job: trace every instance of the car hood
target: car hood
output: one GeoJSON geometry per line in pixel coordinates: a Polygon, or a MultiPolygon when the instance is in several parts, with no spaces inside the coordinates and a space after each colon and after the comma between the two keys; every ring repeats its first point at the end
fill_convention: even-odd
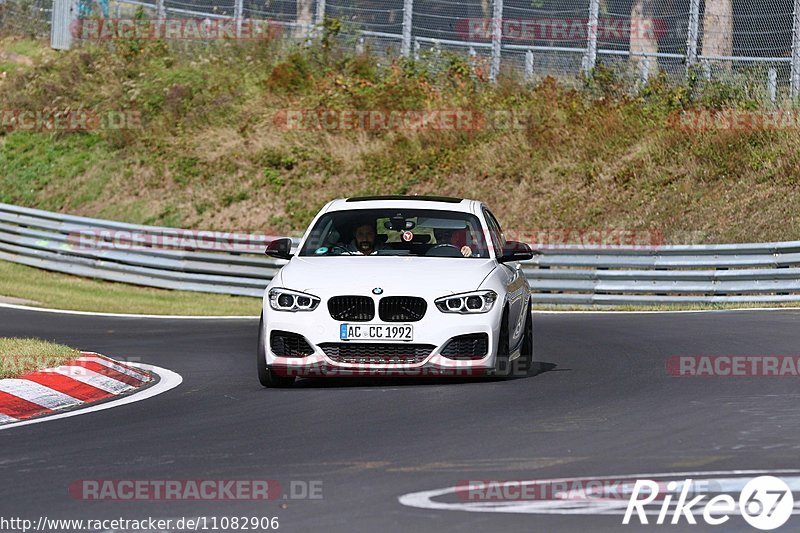
{"type": "Polygon", "coordinates": [[[405,295],[436,296],[476,290],[497,265],[492,259],[429,258],[423,257],[369,256],[339,257],[294,257],[281,271],[281,281],[284,287],[311,293],[323,297],[341,294],[370,294],[374,288],[380,287],[385,295],[405,295]]]}

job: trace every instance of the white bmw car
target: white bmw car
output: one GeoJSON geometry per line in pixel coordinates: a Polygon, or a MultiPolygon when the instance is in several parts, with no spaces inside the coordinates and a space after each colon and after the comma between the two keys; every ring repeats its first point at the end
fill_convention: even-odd
{"type": "Polygon", "coordinates": [[[271,241],[266,255],[289,260],[265,289],[258,345],[258,376],[264,387],[290,387],[297,377],[345,376],[427,376],[526,375],[531,363],[533,348],[530,288],[518,262],[533,257],[529,245],[505,240],[498,221],[484,204],[475,200],[416,196],[382,196],[332,200],[316,215],[293,255],[290,238],[271,241]]]}

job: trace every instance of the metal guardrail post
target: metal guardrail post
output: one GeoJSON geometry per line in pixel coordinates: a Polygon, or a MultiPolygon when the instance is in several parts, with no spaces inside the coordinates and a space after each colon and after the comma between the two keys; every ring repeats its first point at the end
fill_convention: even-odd
{"type": "Polygon", "coordinates": [[[501,64],[502,29],[503,27],[503,0],[493,0],[493,7],[492,30],[492,46],[491,61],[489,77],[491,82],[495,82],[499,73],[501,64]]]}
{"type": "Polygon", "coordinates": [[[408,58],[411,52],[412,33],[413,13],[413,0],[404,0],[403,14],[401,52],[402,56],[408,58]]]}
{"type": "Polygon", "coordinates": [[[800,0],[795,0],[794,4],[792,24],[792,45],[791,68],[791,98],[797,98],[800,94],[800,0]]]}
{"type": "Polygon", "coordinates": [[[590,0],[589,7],[589,16],[587,26],[587,48],[582,63],[585,75],[590,76],[596,64],[597,50],[598,18],[599,20],[599,0],[590,0]]]}
{"type": "Polygon", "coordinates": [[[156,2],[156,6],[157,18],[162,21],[166,19],[166,13],[165,0],[157,0],[156,2]]]}
{"type": "Polygon", "coordinates": [[[687,37],[687,55],[686,59],[687,67],[687,76],[689,71],[688,68],[695,64],[697,60],[697,51],[699,35],[699,18],[700,0],[690,0],[690,6],[687,37]]]}

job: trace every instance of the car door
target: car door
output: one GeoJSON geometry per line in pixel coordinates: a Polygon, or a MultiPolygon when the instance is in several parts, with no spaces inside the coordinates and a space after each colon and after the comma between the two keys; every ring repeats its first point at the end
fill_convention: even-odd
{"type": "MultiPolygon", "coordinates": [[[[508,304],[509,314],[508,318],[509,326],[509,348],[512,353],[520,347],[524,334],[527,304],[527,295],[525,277],[518,262],[499,264],[500,269],[503,273],[503,278],[506,289],[506,300],[508,304]]],[[[484,208],[484,214],[494,248],[498,257],[502,255],[506,242],[502,229],[496,218],[488,209],[484,208]]]]}

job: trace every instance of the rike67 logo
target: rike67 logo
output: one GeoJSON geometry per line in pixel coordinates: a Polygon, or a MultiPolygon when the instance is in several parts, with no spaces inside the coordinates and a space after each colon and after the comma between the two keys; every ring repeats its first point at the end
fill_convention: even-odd
{"type": "Polygon", "coordinates": [[[761,476],[748,481],[744,486],[736,499],[729,493],[694,495],[693,479],[686,479],[682,482],[671,481],[664,486],[652,480],[636,480],[622,523],[627,525],[637,518],[640,524],[650,524],[654,511],[658,509],[655,524],[679,524],[684,518],[688,524],[697,524],[695,515],[700,514],[707,525],[720,525],[726,523],[732,515],[740,514],[747,523],[760,530],[773,530],[785,524],[793,513],[794,501],[792,491],[784,481],[774,476],[761,476]],[[677,501],[673,502],[673,497],[677,493],[677,501]]]}

